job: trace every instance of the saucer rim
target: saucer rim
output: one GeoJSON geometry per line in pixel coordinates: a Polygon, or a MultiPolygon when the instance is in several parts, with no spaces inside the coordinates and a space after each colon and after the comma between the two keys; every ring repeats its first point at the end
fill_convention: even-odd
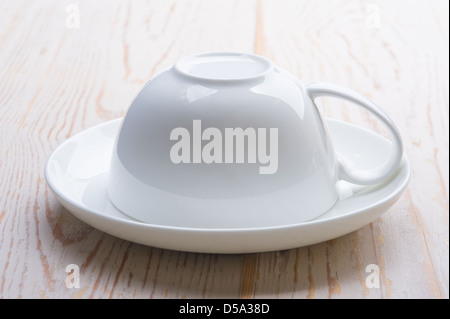
{"type": "MultiPolygon", "coordinates": [[[[386,180],[383,184],[387,183],[396,177],[402,170],[406,169],[406,176],[400,185],[397,186],[394,192],[383,198],[366,206],[356,209],[349,213],[321,219],[320,217],[328,211],[326,211],[316,218],[311,221],[281,225],[247,228],[205,228],[185,227],[155,224],[142,222],[134,219],[113,206],[129,219],[125,219],[103,213],[102,211],[84,205],[68,197],[55,186],[49,174],[49,164],[62,147],[74,140],[78,139],[83,135],[87,134],[91,131],[98,130],[103,127],[115,124],[123,121],[123,117],[108,121],[103,122],[81,131],[62,142],[51,154],[45,163],[44,174],[47,184],[62,205],[64,201],[84,213],[95,215],[96,217],[106,219],[115,222],[147,229],[156,229],[164,231],[169,231],[195,233],[221,233],[225,234],[230,233],[248,233],[287,230],[295,229],[299,230],[304,227],[311,226],[316,226],[325,223],[332,223],[358,215],[387,203],[394,203],[406,188],[410,180],[411,174],[411,169],[409,160],[404,152],[400,166],[390,178],[386,180]]],[[[328,122],[334,122],[340,125],[350,126],[358,130],[362,130],[376,138],[380,138],[389,141],[388,139],[372,131],[360,126],[347,122],[329,118],[324,118],[328,122]]],[[[105,198],[113,205],[108,196],[105,198]]],[[[343,200],[338,200],[336,204],[343,200]]],[[[118,128],[121,128],[119,123],[118,128]]]]}

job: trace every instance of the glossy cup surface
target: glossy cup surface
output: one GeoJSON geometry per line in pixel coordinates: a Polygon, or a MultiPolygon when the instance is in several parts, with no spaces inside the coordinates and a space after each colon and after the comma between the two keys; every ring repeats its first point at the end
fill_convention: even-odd
{"type": "MultiPolygon", "coordinates": [[[[304,86],[290,74],[278,68],[265,58],[246,53],[206,53],[182,58],[171,68],[157,75],[148,82],[132,103],[123,121],[112,156],[108,193],[113,204],[126,214],[139,220],[150,223],[155,214],[166,216],[168,225],[172,220],[195,219],[200,227],[218,228],[250,225],[255,218],[271,220],[275,216],[292,223],[304,222],[320,215],[333,206],[338,198],[336,187],[337,177],[337,161],[324,123],[316,107],[309,97],[304,86]],[[226,129],[254,129],[257,143],[261,137],[260,132],[266,131],[266,152],[272,149],[269,137],[270,129],[277,129],[277,160],[276,171],[269,174],[261,174],[261,167],[269,167],[268,163],[250,161],[248,152],[244,156],[244,163],[238,163],[234,153],[234,163],[225,163],[225,135],[226,129]],[[196,131],[202,133],[210,127],[222,133],[222,163],[206,163],[194,153],[194,144],[202,149],[210,142],[201,135],[194,136],[196,131]],[[177,141],[170,138],[175,128],[184,128],[190,132],[190,163],[174,163],[170,156],[172,148],[177,141]]],[[[244,144],[244,150],[249,151],[251,142],[249,137],[244,144]]]]}

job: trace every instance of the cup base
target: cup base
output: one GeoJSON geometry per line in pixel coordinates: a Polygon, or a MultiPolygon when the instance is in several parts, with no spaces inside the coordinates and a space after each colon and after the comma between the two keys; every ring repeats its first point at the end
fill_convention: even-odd
{"type": "Polygon", "coordinates": [[[216,81],[232,81],[253,79],[264,76],[273,66],[270,61],[262,57],[253,54],[247,53],[221,52],[215,52],[211,53],[203,53],[185,57],[180,59],[175,65],[175,70],[182,74],[196,79],[216,81]]]}

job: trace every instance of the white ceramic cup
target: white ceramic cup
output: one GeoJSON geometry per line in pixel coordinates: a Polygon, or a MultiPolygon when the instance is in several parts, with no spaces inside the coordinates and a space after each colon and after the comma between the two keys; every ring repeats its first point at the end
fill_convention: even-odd
{"type": "Polygon", "coordinates": [[[399,166],[403,152],[402,142],[396,126],[378,106],[353,91],[330,84],[320,83],[304,85],[291,75],[263,57],[246,53],[218,52],[199,54],[182,58],[171,68],[155,76],[144,86],[131,105],[122,123],[112,157],[108,187],[109,198],[118,209],[137,220],[166,226],[203,228],[270,227],[276,221],[281,225],[308,221],[324,213],[338,201],[337,180],[366,185],[379,183],[389,178],[399,166]],[[321,96],[331,96],[344,99],[364,107],[384,123],[392,138],[392,152],[386,162],[367,170],[358,170],[340,154],[336,154],[325,124],[314,103],[314,99],[321,96]]]}

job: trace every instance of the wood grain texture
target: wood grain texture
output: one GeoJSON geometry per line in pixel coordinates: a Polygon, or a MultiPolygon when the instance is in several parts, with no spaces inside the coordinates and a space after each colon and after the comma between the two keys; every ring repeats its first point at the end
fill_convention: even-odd
{"type": "MultiPolygon", "coordinates": [[[[340,0],[328,1],[289,0],[109,1],[0,1],[0,298],[387,298],[449,298],[449,292],[449,119],[449,31],[448,0],[404,0],[386,1],[340,0]],[[43,169],[46,159],[58,145],[72,135],[101,122],[123,116],[129,104],[140,88],[151,76],[174,63],[180,57],[197,51],[232,50],[255,52],[268,57],[306,82],[321,80],[338,83],[361,92],[384,108],[399,126],[412,167],[411,183],[401,199],[381,219],[351,234],[325,243],[286,251],[241,255],[192,254],[146,247],[115,238],[84,224],[59,205],[45,183],[43,169]],[[81,288],[69,289],[65,286],[67,264],[78,264],[81,270],[81,288]],[[381,285],[378,290],[366,287],[366,267],[369,263],[380,266],[381,285]],[[80,28],[67,28],[66,21],[71,3],[79,8],[80,28]]],[[[331,99],[322,99],[319,106],[325,115],[346,120],[385,134],[382,126],[360,108],[331,99]]]]}

